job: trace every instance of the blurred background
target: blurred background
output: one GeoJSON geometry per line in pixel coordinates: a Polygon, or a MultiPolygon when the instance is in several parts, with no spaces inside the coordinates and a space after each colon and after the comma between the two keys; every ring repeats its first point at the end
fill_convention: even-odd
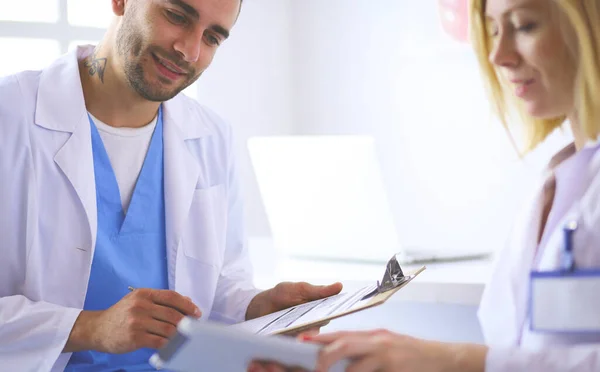
{"type": "MultiPolygon", "coordinates": [[[[467,41],[467,0],[245,0],[239,20],[230,39],[220,48],[211,68],[185,93],[216,111],[234,127],[246,202],[248,237],[268,237],[271,233],[247,149],[247,139],[254,136],[308,134],[368,134],[375,138],[384,181],[401,243],[406,245],[452,249],[483,246],[494,251],[502,246],[519,205],[536,178],[537,172],[549,154],[568,138],[568,132],[560,135],[523,160],[517,156],[501,126],[492,119],[473,53],[467,41]]],[[[0,0],[0,76],[26,69],[40,69],[79,43],[98,43],[111,19],[110,0],[0,0]]]]}

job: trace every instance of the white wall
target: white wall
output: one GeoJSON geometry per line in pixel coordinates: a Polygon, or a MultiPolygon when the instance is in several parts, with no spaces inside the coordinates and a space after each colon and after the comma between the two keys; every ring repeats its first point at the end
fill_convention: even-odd
{"type": "MultiPolygon", "coordinates": [[[[292,56],[294,80],[294,118],[297,131],[307,134],[345,134],[350,133],[373,134],[378,141],[380,158],[401,240],[406,245],[458,249],[484,246],[495,250],[502,246],[516,210],[533,181],[535,172],[517,160],[506,136],[498,124],[492,122],[473,54],[469,46],[451,39],[442,31],[436,0],[303,0],[292,2],[293,47],[292,56]]],[[[548,151],[544,149],[529,162],[535,170],[548,151]]]]}
{"type": "Polygon", "coordinates": [[[290,60],[292,46],[289,41],[291,32],[290,21],[291,3],[287,0],[245,0],[238,22],[235,26],[230,37],[219,50],[212,65],[198,81],[198,99],[231,123],[234,129],[239,160],[239,167],[246,196],[246,210],[248,235],[268,235],[270,232],[248,155],[246,141],[252,135],[290,134],[293,130],[292,93],[292,72],[290,60]]]}

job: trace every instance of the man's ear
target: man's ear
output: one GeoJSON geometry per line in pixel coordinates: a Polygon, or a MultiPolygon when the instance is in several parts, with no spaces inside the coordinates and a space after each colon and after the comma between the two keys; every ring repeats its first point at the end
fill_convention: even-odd
{"type": "Polygon", "coordinates": [[[114,14],[117,16],[123,16],[125,10],[125,6],[126,0],[111,0],[112,9],[114,14]]]}

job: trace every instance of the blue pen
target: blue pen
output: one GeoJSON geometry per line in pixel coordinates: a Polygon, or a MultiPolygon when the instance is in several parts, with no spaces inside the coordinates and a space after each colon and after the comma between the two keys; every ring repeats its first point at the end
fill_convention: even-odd
{"type": "Polygon", "coordinates": [[[564,241],[563,253],[562,258],[562,266],[563,270],[568,271],[573,271],[575,268],[575,264],[573,252],[573,233],[577,230],[578,226],[577,221],[569,221],[563,229],[564,241]]]}

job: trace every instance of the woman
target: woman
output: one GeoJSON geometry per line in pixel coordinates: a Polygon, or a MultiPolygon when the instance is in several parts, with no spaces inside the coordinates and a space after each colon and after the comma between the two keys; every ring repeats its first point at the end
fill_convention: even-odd
{"type": "Polygon", "coordinates": [[[530,278],[531,271],[560,272],[560,275],[541,275],[540,278],[574,278],[563,274],[574,267],[581,270],[600,267],[600,142],[596,142],[600,129],[600,0],[471,0],[471,24],[472,36],[491,98],[500,117],[511,134],[523,140],[525,151],[533,149],[568,119],[574,136],[574,143],[558,153],[549,164],[547,176],[521,221],[517,221],[511,241],[498,258],[497,267],[482,299],[479,315],[487,345],[452,344],[420,340],[384,331],[335,333],[304,338],[324,345],[317,367],[317,371],[325,371],[338,360],[351,359],[350,371],[522,371],[583,372],[600,371],[600,300],[590,307],[588,302],[600,296],[600,272],[587,278],[598,279],[581,295],[569,298],[567,304],[556,301],[556,293],[563,295],[575,293],[565,280],[551,284],[550,291],[542,292],[537,274],[530,278]],[[538,306],[544,299],[547,295],[557,308],[538,306]],[[578,229],[563,229],[567,222],[578,229]],[[571,324],[581,319],[584,328],[571,324]]]}

